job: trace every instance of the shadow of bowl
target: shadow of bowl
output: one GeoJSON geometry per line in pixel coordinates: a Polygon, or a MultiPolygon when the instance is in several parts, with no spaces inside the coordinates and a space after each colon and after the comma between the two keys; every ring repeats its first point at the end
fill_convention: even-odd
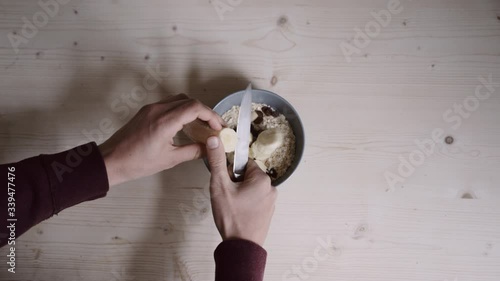
{"type": "MultiPolygon", "coordinates": [[[[305,143],[305,135],[303,125],[297,111],[293,107],[290,103],[280,96],[272,92],[264,90],[254,89],[252,91],[252,102],[266,104],[272,107],[285,116],[285,117],[290,124],[294,133],[296,139],[295,144],[295,156],[290,167],[287,170],[284,175],[277,179],[272,181],[272,186],[278,186],[287,180],[294,172],[297,168],[301,160],[304,151],[305,143]]],[[[213,109],[216,112],[221,115],[230,110],[234,106],[240,106],[245,91],[243,90],[230,95],[221,100],[213,109]]],[[[204,159],[206,165],[208,169],[209,167],[207,159],[204,159]]]]}

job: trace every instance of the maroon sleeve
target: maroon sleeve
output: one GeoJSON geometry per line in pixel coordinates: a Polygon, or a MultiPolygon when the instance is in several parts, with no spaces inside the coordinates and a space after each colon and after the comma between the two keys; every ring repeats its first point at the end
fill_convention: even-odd
{"type": "Polygon", "coordinates": [[[216,265],[215,281],[262,281],[263,279],[267,255],[266,251],[260,246],[252,242],[244,240],[227,240],[219,244],[214,254],[216,265]]]}
{"type": "Polygon", "coordinates": [[[16,163],[0,165],[0,180],[3,186],[0,196],[1,203],[0,208],[0,247],[7,244],[13,224],[15,228],[15,237],[19,236],[35,225],[67,208],[85,201],[104,197],[109,189],[109,185],[104,161],[96,144],[92,142],[61,153],[49,155],[42,155],[24,160],[16,163]],[[15,203],[14,209],[8,209],[12,204],[8,207],[8,203],[15,203]],[[15,199],[9,199],[12,195],[15,199]],[[11,229],[6,228],[11,225],[11,229]],[[10,232],[5,235],[5,231],[10,232]]]}

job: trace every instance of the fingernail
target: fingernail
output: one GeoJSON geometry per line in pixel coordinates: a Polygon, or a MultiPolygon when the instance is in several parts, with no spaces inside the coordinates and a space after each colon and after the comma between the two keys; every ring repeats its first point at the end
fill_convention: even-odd
{"type": "Polygon", "coordinates": [[[210,149],[215,149],[219,147],[219,141],[218,137],[212,136],[207,139],[207,147],[210,149]]]}

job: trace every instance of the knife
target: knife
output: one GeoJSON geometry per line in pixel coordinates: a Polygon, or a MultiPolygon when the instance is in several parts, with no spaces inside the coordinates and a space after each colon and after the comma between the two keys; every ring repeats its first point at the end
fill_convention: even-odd
{"type": "Polygon", "coordinates": [[[251,124],[252,98],[252,87],[251,82],[246,89],[241,102],[239,114],[238,118],[237,133],[238,139],[235,151],[233,171],[234,176],[237,180],[242,178],[245,172],[246,166],[248,161],[249,149],[249,145],[251,130],[250,128],[251,124]]]}

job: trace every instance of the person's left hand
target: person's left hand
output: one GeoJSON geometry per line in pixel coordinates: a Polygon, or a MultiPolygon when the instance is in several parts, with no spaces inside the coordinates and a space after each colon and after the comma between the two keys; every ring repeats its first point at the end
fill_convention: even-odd
{"type": "Polygon", "coordinates": [[[190,160],[198,159],[203,155],[204,145],[194,144],[183,146],[174,145],[174,136],[187,124],[197,119],[207,121],[211,128],[218,131],[222,129],[223,120],[219,115],[197,100],[190,98],[184,94],[180,94],[153,104],[146,105],[124,126],[120,129],[110,138],[99,146],[105,162],[110,186],[151,175],[190,160]]]}

